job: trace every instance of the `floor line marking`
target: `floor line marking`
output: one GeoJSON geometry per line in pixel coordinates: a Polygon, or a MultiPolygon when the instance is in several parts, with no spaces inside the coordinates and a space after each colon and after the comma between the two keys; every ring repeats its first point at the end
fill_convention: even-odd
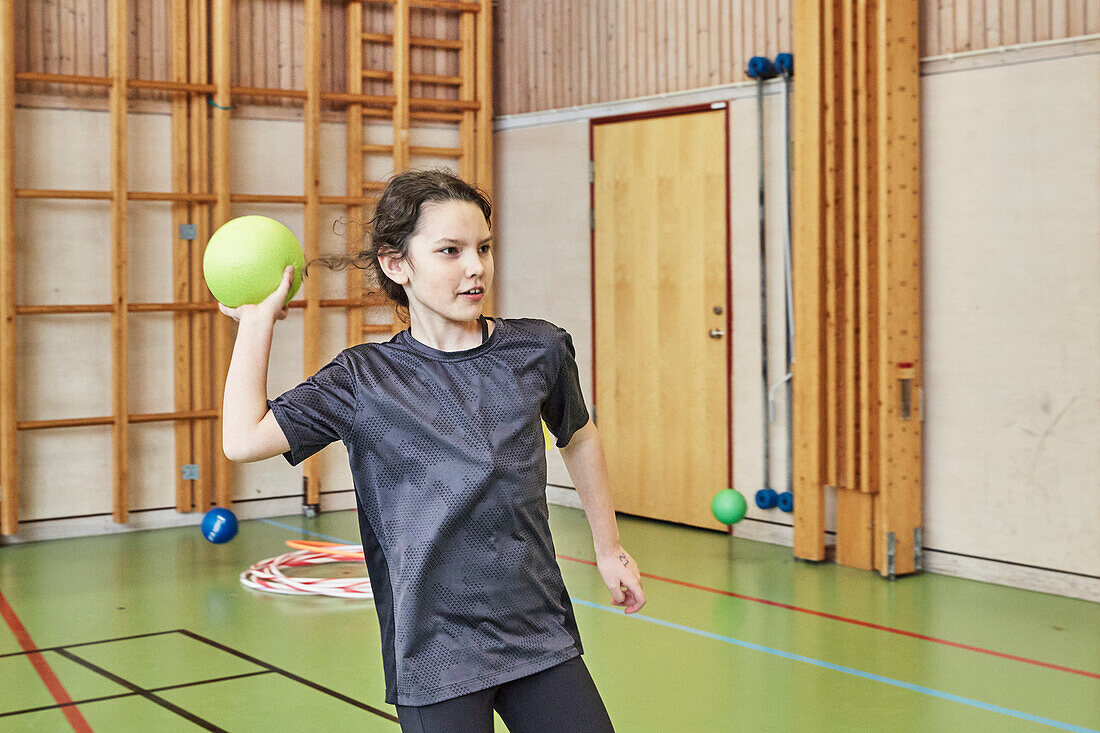
{"type": "Polygon", "coordinates": [[[359,544],[359,543],[328,535],[306,529],[285,524],[261,517],[259,521],[285,529],[318,537],[342,544],[359,544]]]}
{"type": "MultiPolygon", "coordinates": [[[[1050,669],[1079,675],[1100,680],[1100,673],[1060,665],[953,641],[861,620],[747,595],[647,573],[640,573],[643,577],[704,591],[784,609],[920,640],[1050,669]]],[[[351,541],[276,522],[263,518],[261,521],[290,530],[320,537],[343,544],[357,544],[351,541]]],[[[558,554],[557,558],[597,567],[595,561],[558,554]]]]}
{"type": "Polygon", "coordinates": [[[628,619],[634,619],[712,639],[745,648],[843,673],[989,711],[1078,733],[1100,733],[1095,729],[1055,720],[996,705],[880,675],[757,644],[636,613],[626,615],[621,609],[571,597],[573,602],[583,606],[610,612],[628,619]]]}
{"type": "Polygon", "coordinates": [[[22,649],[26,652],[29,660],[56,703],[63,706],[64,715],[74,730],[80,733],[91,733],[92,729],[78,708],[66,703],[72,703],[72,699],[48,663],[40,652],[14,610],[1,591],[0,593],[0,612],[22,649]]]}
{"type": "Polygon", "coordinates": [[[22,709],[0,713],[0,718],[17,716],[52,710],[62,709],[67,706],[83,705],[135,696],[138,693],[130,692],[126,692],[69,702],[62,704],[49,705],[32,708],[22,709]]]}
{"type": "Polygon", "coordinates": [[[350,697],[342,693],[284,669],[192,631],[181,628],[178,632],[188,637],[230,654],[285,677],[300,684],[316,690],[363,710],[367,711],[392,722],[398,722],[397,717],[380,709],[350,697]]]}
{"type": "MultiPolygon", "coordinates": [[[[1100,680],[1100,673],[1092,672],[997,651],[865,621],[761,598],[754,597],[716,588],[696,584],[646,573],[640,573],[643,577],[735,598],[811,615],[930,642],[1028,664],[1079,675],[1100,680]]],[[[589,565],[596,566],[594,561],[562,555],[557,555],[558,558],[589,565]]]]}
{"type": "MultiPolygon", "coordinates": [[[[122,698],[139,696],[138,692],[132,690],[128,692],[78,700],[60,705],[43,706],[0,713],[0,718],[9,717],[57,709],[69,705],[82,705],[122,698]]],[[[147,690],[153,693],[169,691],[208,684],[213,684],[261,675],[274,673],[268,669],[258,671],[209,679],[163,686],[147,690]]]]}
{"type": "Polygon", "coordinates": [[[200,727],[213,733],[228,733],[230,732],[169,701],[139,686],[132,682],[64,649],[59,649],[57,653],[74,662],[133,692],[147,700],[156,704],[200,727]]]}
{"type": "MultiPolygon", "coordinates": [[[[113,638],[97,641],[58,645],[53,647],[37,648],[35,651],[42,653],[54,651],[61,649],[69,649],[92,645],[106,644],[121,641],[132,640],[178,632],[174,631],[162,631],[160,632],[152,632],[113,638]]],[[[22,651],[20,652],[11,652],[0,655],[0,659],[14,656],[25,655],[33,652],[22,651]]]]}

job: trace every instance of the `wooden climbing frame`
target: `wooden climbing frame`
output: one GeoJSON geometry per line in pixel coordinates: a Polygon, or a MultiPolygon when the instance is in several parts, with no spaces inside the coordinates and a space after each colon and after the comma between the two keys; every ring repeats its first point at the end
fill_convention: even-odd
{"type": "MultiPolygon", "coordinates": [[[[322,205],[344,206],[349,216],[348,254],[355,253],[363,232],[360,226],[385,181],[364,179],[364,156],[390,155],[394,173],[406,169],[420,157],[455,159],[460,174],[491,193],[491,55],[492,21],[490,0],[347,0],[346,91],[322,91],[322,0],[304,0],[304,89],[232,85],[231,0],[169,0],[169,80],[131,79],[127,69],[127,0],[108,0],[109,72],[104,76],[15,71],[13,4],[0,5],[0,281],[0,535],[18,532],[19,481],[17,449],[19,431],[110,425],[112,430],[112,512],[115,523],[129,520],[129,425],[167,420],[175,424],[176,510],[185,512],[232,504],[233,469],[222,453],[219,413],[232,345],[232,324],[220,315],[202,277],[202,251],[212,231],[230,218],[231,204],[279,204],[304,207],[304,249],[307,261],[319,255],[322,205]],[[98,87],[108,90],[111,137],[109,190],[15,188],[15,81],[98,87]],[[16,214],[18,199],[99,200],[110,205],[111,302],[102,304],[17,305],[16,214]],[[16,413],[18,315],[67,315],[111,314],[112,414],[83,418],[20,420],[16,413]],[[305,152],[303,194],[247,194],[231,192],[230,121],[235,98],[302,101],[305,152]],[[173,412],[132,415],[128,409],[129,313],[172,312],[175,353],[173,412]],[[131,303],[127,287],[127,208],[130,201],[165,202],[171,206],[175,237],[172,247],[173,294],[168,302],[131,303]],[[171,191],[136,191],[128,189],[126,132],[129,94],[138,89],[169,93],[171,116],[171,191]],[[346,196],[322,196],[320,144],[322,106],[344,105],[347,143],[346,196]],[[410,7],[458,16],[457,38],[410,36],[410,7]],[[454,78],[410,69],[411,48],[430,48],[459,54],[460,74],[454,78]],[[453,149],[411,145],[410,127],[419,122],[457,125],[461,144],[453,149]],[[392,33],[367,32],[363,26],[363,9],[367,4],[386,7],[392,15],[392,33]],[[363,143],[363,121],[392,120],[393,142],[387,146],[363,143]],[[363,46],[381,43],[392,46],[392,68],[365,68],[363,46]],[[459,89],[456,99],[410,95],[413,83],[459,89]],[[392,94],[364,94],[363,80],[388,80],[392,94]]],[[[384,301],[364,290],[358,271],[350,271],[345,299],[321,299],[316,278],[307,279],[291,307],[304,309],[304,377],[321,367],[320,329],[322,308],[341,308],[347,312],[349,346],[371,334],[393,332],[399,324],[366,323],[363,311],[384,301]]],[[[305,504],[319,505],[321,489],[319,461],[315,455],[303,464],[305,504]]]]}

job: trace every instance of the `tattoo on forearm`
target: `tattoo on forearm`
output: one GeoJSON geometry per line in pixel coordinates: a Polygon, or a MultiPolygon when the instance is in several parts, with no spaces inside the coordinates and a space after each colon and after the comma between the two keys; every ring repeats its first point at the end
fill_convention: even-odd
{"type": "Polygon", "coordinates": [[[629,566],[629,562],[625,554],[620,554],[619,558],[625,568],[629,566]]]}

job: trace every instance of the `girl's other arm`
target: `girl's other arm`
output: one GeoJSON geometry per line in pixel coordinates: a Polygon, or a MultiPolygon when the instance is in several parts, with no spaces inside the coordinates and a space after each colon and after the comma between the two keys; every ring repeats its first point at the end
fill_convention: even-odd
{"type": "Polygon", "coordinates": [[[279,287],[258,305],[244,305],[233,310],[219,303],[220,311],[240,322],[227,375],[223,399],[222,422],[222,436],[223,452],[231,461],[248,462],[261,460],[282,454],[291,447],[273,415],[267,408],[267,389],[266,385],[271,343],[275,321],[286,318],[287,310],[284,304],[293,276],[293,267],[288,266],[279,287]]]}
{"type": "Polygon", "coordinates": [[[641,585],[641,576],[636,562],[622,547],[610,493],[609,476],[601,440],[595,425],[591,420],[574,434],[567,445],[560,450],[583,506],[592,532],[598,568],[612,596],[613,604],[624,606],[626,613],[637,612],[647,601],[641,585]]]}

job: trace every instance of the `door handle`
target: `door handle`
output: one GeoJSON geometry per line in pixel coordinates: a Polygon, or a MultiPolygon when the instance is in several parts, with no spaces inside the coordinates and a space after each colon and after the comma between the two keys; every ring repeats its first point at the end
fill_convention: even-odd
{"type": "Polygon", "coordinates": [[[725,335],[725,331],[720,329],[712,329],[708,332],[710,337],[716,339],[720,338],[725,335]]]}

